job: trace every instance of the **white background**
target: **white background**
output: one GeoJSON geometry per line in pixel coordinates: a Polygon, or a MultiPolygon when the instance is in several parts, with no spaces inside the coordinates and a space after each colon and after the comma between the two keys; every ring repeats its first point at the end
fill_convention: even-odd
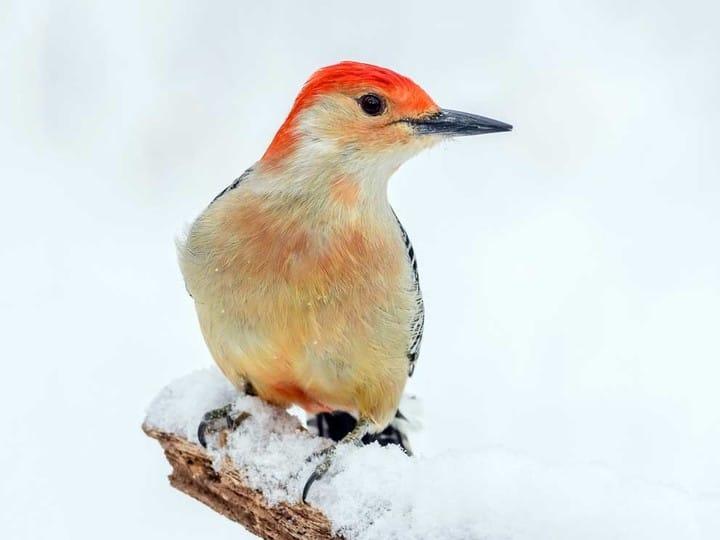
{"type": "MultiPolygon", "coordinates": [[[[241,529],[167,486],[167,468],[158,445],[140,432],[145,407],[157,391],[173,378],[210,363],[177,267],[172,240],[214,196],[261,155],[305,79],[318,67],[348,58],[384,65],[414,78],[443,106],[482,114],[515,124],[515,132],[450,142],[405,164],[391,182],[390,197],[415,245],[428,312],[422,355],[409,389],[425,402],[425,431],[414,440],[418,453],[430,456],[453,449],[499,447],[556,464],[603,463],[623,475],[671,485],[697,498],[720,500],[720,114],[719,9],[712,2],[285,2],[227,2],[3,2],[0,8],[1,335],[0,408],[0,535],[4,538],[239,538],[241,529]]],[[[720,521],[711,519],[700,526],[704,538],[720,537],[720,521]]]]}

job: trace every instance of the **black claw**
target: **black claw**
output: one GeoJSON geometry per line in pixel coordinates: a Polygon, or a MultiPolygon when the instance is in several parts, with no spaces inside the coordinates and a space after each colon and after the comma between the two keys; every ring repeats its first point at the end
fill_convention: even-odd
{"type": "Polygon", "coordinates": [[[312,461],[318,458],[324,458],[316,467],[306,482],[303,489],[302,498],[304,504],[310,489],[316,480],[322,478],[329,469],[332,463],[332,457],[336,449],[334,444],[314,453],[306,459],[306,463],[312,461]]]}
{"type": "Polygon", "coordinates": [[[198,427],[197,435],[198,440],[202,447],[207,449],[207,437],[209,433],[215,433],[223,429],[223,422],[228,430],[233,430],[239,426],[250,414],[246,412],[241,412],[235,419],[230,413],[232,409],[230,404],[227,406],[207,412],[204,416],[198,427]]]}
{"type": "Polygon", "coordinates": [[[307,503],[306,499],[310,489],[314,482],[322,476],[315,470],[308,479],[305,484],[303,489],[302,498],[302,503],[307,503]]]}
{"type": "Polygon", "coordinates": [[[197,435],[199,442],[203,448],[207,449],[206,430],[207,432],[208,425],[207,421],[204,420],[199,423],[197,435]]]}
{"type": "Polygon", "coordinates": [[[326,474],[333,464],[337,449],[339,444],[357,446],[362,446],[362,438],[367,433],[370,423],[368,419],[363,419],[355,425],[355,427],[348,433],[336,444],[325,448],[311,455],[308,459],[309,461],[317,457],[325,457],[316,467],[306,482],[303,489],[302,496],[302,502],[305,503],[310,489],[314,482],[326,474]]]}

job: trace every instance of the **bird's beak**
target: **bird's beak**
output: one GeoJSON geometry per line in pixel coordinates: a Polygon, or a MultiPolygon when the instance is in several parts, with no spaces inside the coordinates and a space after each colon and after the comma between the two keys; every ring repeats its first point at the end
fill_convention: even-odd
{"type": "Polygon", "coordinates": [[[407,120],[417,135],[429,135],[434,134],[452,136],[462,136],[509,131],[513,130],[513,126],[500,121],[477,115],[442,108],[439,112],[427,117],[407,120]]]}

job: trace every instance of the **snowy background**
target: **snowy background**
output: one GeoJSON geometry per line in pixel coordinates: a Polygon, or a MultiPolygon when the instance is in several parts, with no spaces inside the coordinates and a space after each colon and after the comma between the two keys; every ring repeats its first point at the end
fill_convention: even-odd
{"type": "MultiPolygon", "coordinates": [[[[505,452],[562,470],[566,481],[577,467],[597,464],[635,481],[665,486],[697,503],[697,539],[720,538],[720,474],[720,106],[720,8],[711,2],[444,2],[440,3],[238,2],[16,2],[0,4],[0,180],[2,188],[0,326],[2,330],[0,536],[10,539],[63,538],[240,538],[239,527],[168,487],[161,449],[138,429],[150,400],[169,380],[210,363],[175,261],[173,239],[212,197],[261,155],[303,81],[318,67],[348,58],[381,64],[413,77],[443,106],[482,114],[515,124],[515,132],[450,142],[406,163],[391,181],[390,198],[414,241],[428,315],[422,355],[409,389],[425,402],[425,431],[412,440],[419,455],[429,458],[457,451],[505,452]]],[[[545,509],[550,522],[561,521],[567,509],[550,501],[545,509]]],[[[592,501],[578,482],[576,498],[586,504],[592,501]]]]}

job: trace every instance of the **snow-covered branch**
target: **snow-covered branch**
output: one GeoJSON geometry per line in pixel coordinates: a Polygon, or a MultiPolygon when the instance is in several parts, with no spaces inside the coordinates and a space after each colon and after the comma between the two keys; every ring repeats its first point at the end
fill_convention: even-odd
{"type": "Polygon", "coordinates": [[[408,457],[397,448],[374,445],[339,449],[335,463],[327,475],[313,486],[307,506],[301,502],[302,487],[316,464],[307,458],[329,443],[308,433],[297,418],[252,396],[239,396],[215,368],[188,375],[165,388],[151,404],[143,427],[146,433],[160,442],[173,468],[170,483],[264,538],[333,538],[333,534],[348,539],[510,539],[514,540],[575,539],[705,538],[699,519],[716,511],[717,501],[701,498],[671,487],[623,475],[601,465],[549,463],[498,448],[463,449],[432,457],[408,457]],[[218,436],[207,451],[197,443],[197,426],[205,412],[232,402],[236,411],[250,414],[234,432],[218,436]]]}
{"type": "Polygon", "coordinates": [[[171,485],[183,492],[206,504],[217,512],[243,525],[250,531],[263,538],[278,539],[298,539],[321,540],[334,538],[329,521],[322,512],[308,505],[302,504],[291,504],[284,502],[271,506],[260,492],[248,486],[242,474],[229,461],[219,468],[213,466],[212,458],[198,445],[180,436],[144,425],[144,429],[147,435],[159,441],[173,470],[169,478],[171,485]]]}

